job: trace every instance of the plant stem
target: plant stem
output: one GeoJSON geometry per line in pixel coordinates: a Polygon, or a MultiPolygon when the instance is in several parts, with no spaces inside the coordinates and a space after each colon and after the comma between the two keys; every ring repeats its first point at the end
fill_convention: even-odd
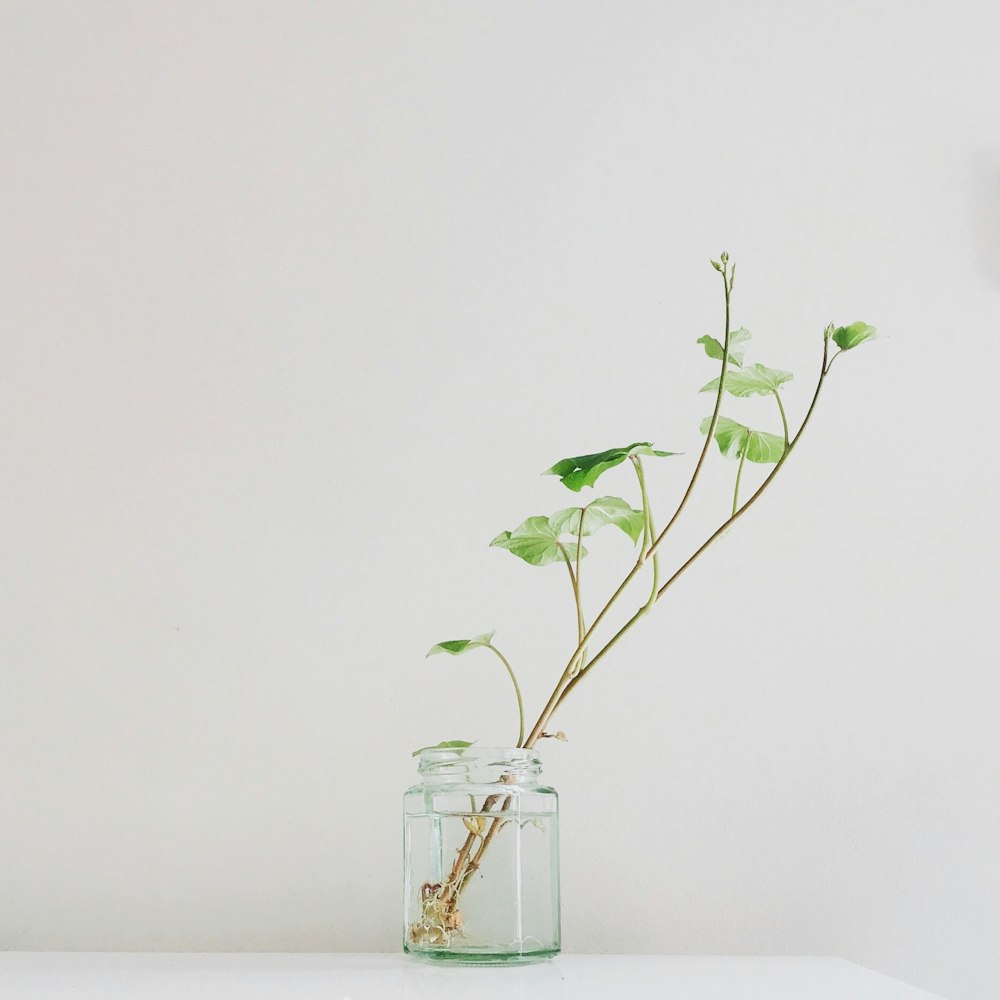
{"type": "MultiPolygon", "coordinates": [[[[575,570],[576,584],[575,595],[577,607],[578,627],[578,643],[582,643],[586,629],[582,608],[582,593],[580,579],[580,563],[582,548],[582,540],[584,533],[586,509],[581,507],[580,514],[580,523],[577,535],[577,547],[575,555],[575,570]]],[[[581,649],[576,670],[582,669],[586,662],[587,651],[585,647],[581,649]]]]}
{"type": "MultiPolygon", "coordinates": [[[[725,302],[725,321],[720,378],[711,421],[705,443],[685,492],[677,508],[665,527],[654,540],[644,556],[652,555],[676,521],[689,500],[713,440],[725,388],[725,377],[728,369],[730,336],[730,310],[731,284],[727,275],[727,265],[725,260],[721,272],[724,286],[725,302]]],[[[583,649],[606,615],[641,569],[642,563],[641,559],[625,577],[594,620],[573,653],[524,745],[531,748],[542,733],[566,686],[572,678],[581,676],[574,668],[583,649]]]]}
{"type": "Polygon", "coordinates": [[[639,557],[640,565],[644,563],[646,551],[651,542],[652,538],[649,526],[649,502],[641,462],[641,458],[634,454],[629,457],[635,469],[640,489],[643,519],[643,534],[639,557]]]}
{"type": "Polygon", "coordinates": [[[714,438],[725,390],[725,378],[728,370],[730,335],[730,315],[732,283],[727,277],[725,264],[722,273],[725,295],[725,334],[723,344],[723,355],[718,388],[711,421],[702,450],[688,486],[678,506],[663,530],[652,544],[650,552],[654,552],[677,520],[689,500],[714,438]]]}
{"type": "Polygon", "coordinates": [[[784,443],[786,452],[789,446],[789,428],[784,408],[778,390],[774,388],[773,394],[778,406],[782,422],[784,434],[784,443]]]}
{"type": "Polygon", "coordinates": [[[519,732],[517,744],[519,747],[524,737],[524,712],[522,694],[518,681],[511,665],[507,659],[498,648],[491,644],[487,644],[486,648],[490,649],[501,661],[505,667],[513,684],[517,700],[519,716],[519,732]]]}
{"type": "MultiPolygon", "coordinates": [[[[470,877],[479,867],[481,859],[495,836],[507,821],[497,817],[491,821],[490,828],[482,838],[479,848],[469,859],[455,893],[456,902],[468,883],[470,877]]],[[[512,796],[507,795],[500,807],[501,812],[508,810],[512,801],[512,796]]]]}
{"type": "Polygon", "coordinates": [[[746,448],[744,448],[740,458],[735,484],[732,510],[732,514],[735,515],[738,507],[738,501],[741,477],[746,457],[746,448]]]}
{"type": "MultiPolygon", "coordinates": [[[[642,499],[644,520],[642,550],[639,557],[640,566],[645,561],[647,548],[651,543],[655,533],[651,507],[645,482],[643,466],[639,455],[630,456],[636,471],[642,499]]],[[[654,551],[652,560],[653,570],[653,579],[650,597],[646,605],[646,610],[650,610],[655,602],[655,598],[659,585],[659,554],[654,551]]]]}
{"type": "MultiPolygon", "coordinates": [[[[459,851],[450,873],[443,887],[439,899],[446,904],[453,899],[463,871],[476,838],[476,835],[470,832],[463,846],[459,851]]],[[[484,800],[482,811],[487,812],[500,796],[493,793],[484,800]]]]}
{"type": "MultiPolygon", "coordinates": [[[[823,358],[820,373],[812,399],[803,421],[788,447],[764,481],[745,503],[714,531],[709,537],[671,576],[660,589],[657,595],[658,601],[690,566],[750,508],[764,492],[782,467],[807,426],[817,403],[827,373],[828,345],[824,342],[823,358]]],[[[589,672],[614,645],[644,614],[645,610],[640,608],[593,658],[585,669],[572,678],[563,691],[553,710],[585,674],[589,672]]]]}
{"type": "Polygon", "coordinates": [[[583,616],[578,576],[574,571],[572,562],[567,551],[561,543],[557,543],[559,549],[562,555],[568,570],[574,597],[577,621],[578,641],[582,647],[585,630],[585,624],[583,616]]]}

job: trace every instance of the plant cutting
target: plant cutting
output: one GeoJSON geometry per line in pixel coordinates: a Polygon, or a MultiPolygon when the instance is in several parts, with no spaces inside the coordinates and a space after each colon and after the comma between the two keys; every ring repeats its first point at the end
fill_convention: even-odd
{"type": "Polygon", "coordinates": [[[735,268],[725,253],[711,263],[722,282],[724,314],[720,337],[705,335],[696,340],[718,371],[701,389],[711,401],[711,412],[699,426],[704,439],[678,503],[659,529],[646,482],[646,462],[680,456],[644,441],[560,460],[545,471],[582,500],[611,470],[630,471],[638,503],[608,494],[522,521],[517,527],[500,532],[490,544],[535,567],[560,565],[567,575],[574,599],[576,640],[556,678],[551,694],[529,729],[516,671],[490,633],[436,643],[427,654],[491,656],[509,677],[518,714],[517,743],[509,748],[479,748],[474,741],[449,740],[415,751],[425,781],[407,793],[405,949],[427,958],[496,964],[534,960],[555,954],[559,948],[556,796],[553,790],[539,784],[537,744],[547,738],[565,739],[563,732],[550,730],[554,717],[571,692],[602,663],[624,635],[644,621],[691,566],[756,503],[770,487],[803,437],[836,358],[875,338],[875,328],[863,322],[827,326],[822,332],[817,373],[811,398],[797,425],[789,420],[781,392],[793,373],[747,360],[752,337],[744,327],[732,328],[731,310],[735,268]],[[732,491],[722,521],[696,548],[672,567],[662,564],[660,546],[691,501],[713,446],[733,464],[732,491]],[[589,621],[581,597],[581,563],[587,555],[585,540],[603,529],[615,529],[627,538],[634,553],[618,586],[589,621]],[[774,399],[774,429],[754,428],[728,415],[729,402],[755,396],[774,399]],[[761,470],[752,478],[746,463],[761,470]]]}

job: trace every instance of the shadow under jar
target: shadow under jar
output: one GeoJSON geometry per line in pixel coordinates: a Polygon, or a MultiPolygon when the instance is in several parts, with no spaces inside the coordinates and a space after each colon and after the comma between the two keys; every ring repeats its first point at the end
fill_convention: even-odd
{"type": "Polygon", "coordinates": [[[552,957],[560,951],[560,922],[558,862],[558,796],[554,789],[540,784],[541,761],[535,749],[470,747],[465,749],[426,749],[419,754],[420,783],[406,791],[404,801],[404,951],[421,958],[465,964],[524,964],[552,957]]]}

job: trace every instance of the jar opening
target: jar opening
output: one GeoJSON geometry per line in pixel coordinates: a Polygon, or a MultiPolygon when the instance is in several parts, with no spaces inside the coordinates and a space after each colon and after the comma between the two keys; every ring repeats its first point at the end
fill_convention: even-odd
{"type": "Polygon", "coordinates": [[[417,768],[422,776],[435,780],[470,781],[515,781],[528,779],[536,776],[540,773],[542,765],[541,757],[534,748],[484,747],[474,745],[466,748],[430,748],[420,751],[417,768]]]}

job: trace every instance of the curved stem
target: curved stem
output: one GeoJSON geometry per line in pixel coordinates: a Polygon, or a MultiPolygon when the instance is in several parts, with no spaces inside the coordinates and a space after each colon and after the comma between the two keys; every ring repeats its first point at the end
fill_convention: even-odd
{"type": "Polygon", "coordinates": [[[643,525],[643,535],[639,558],[640,564],[644,563],[646,551],[651,542],[652,537],[649,525],[649,503],[640,456],[633,454],[629,458],[635,469],[640,489],[642,503],[643,525]]]}
{"type": "MultiPolygon", "coordinates": [[[[577,619],[578,641],[582,647],[585,630],[585,624],[582,611],[582,607],[578,576],[574,571],[572,561],[563,544],[556,542],[567,567],[572,587],[577,619]]],[[[577,555],[577,565],[579,565],[579,549],[577,555]]]]}
{"type": "MultiPolygon", "coordinates": [[[[582,548],[582,540],[584,533],[586,509],[580,509],[580,522],[577,535],[577,547],[575,555],[575,576],[576,582],[575,595],[577,610],[578,632],[578,643],[583,644],[586,629],[582,606],[582,593],[580,579],[580,563],[582,548]]],[[[581,650],[576,670],[582,669],[586,662],[587,651],[584,646],[581,650]]]]}
{"type": "MultiPolygon", "coordinates": [[[[647,548],[650,544],[655,534],[651,506],[648,496],[641,459],[639,455],[631,455],[631,459],[635,468],[640,488],[643,507],[643,540],[639,560],[640,566],[645,560],[647,548]]],[[[646,605],[647,610],[651,609],[655,601],[655,596],[659,586],[659,553],[653,552],[653,579],[650,597],[646,605]]]]}
{"type": "MultiPolygon", "coordinates": [[[[676,521],[689,500],[713,440],[720,412],[729,360],[731,284],[727,276],[727,256],[720,270],[724,285],[725,305],[725,321],[720,378],[713,413],[704,445],[691,478],[679,504],[664,529],[653,541],[645,556],[652,555],[676,521]]],[[[644,558],[640,558],[599,612],[574,651],[524,745],[531,748],[544,730],[548,720],[559,701],[567,685],[572,678],[582,676],[574,668],[584,648],[609,611],[642,568],[644,558]]],[[[656,603],[651,595],[650,604],[656,603]]]]}
{"type": "Polygon", "coordinates": [[[738,506],[738,501],[741,477],[746,457],[746,449],[744,448],[740,458],[735,484],[733,500],[732,512],[735,516],[738,506]]]}
{"type": "MultiPolygon", "coordinates": [[[[491,821],[489,830],[482,836],[480,845],[474,854],[468,860],[455,893],[456,900],[468,884],[471,876],[479,867],[482,857],[488,848],[492,840],[507,821],[497,817],[491,821]]],[[[504,812],[508,810],[512,801],[512,796],[507,795],[501,804],[499,812],[504,812]]]]}
{"type": "MultiPolygon", "coordinates": [[[[782,467],[807,426],[817,403],[827,373],[828,345],[824,340],[823,359],[817,385],[808,409],[798,430],[772,471],[749,499],[715,530],[689,558],[670,576],[657,593],[658,601],[689,567],[751,507],[768,487],[782,467]]],[[[645,607],[632,616],[593,658],[586,668],[570,680],[553,707],[553,712],[569,692],[602,658],[617,642],[645,613],[645,607]]]]}
{"type": "Polygon", "coordinates": [[[498,648],[491,644],[487,644],[486,648],[490,649],[501,661],[506,669],[513,684],[517,699],[519,718],[519,732],[517,744],[519,747],[524,737],[524,713],[522,693],[514,671],[506,657],[502,654],[498,648]]]}
{"type": "Polygon", "coordinates": [[[785,412],[778,390],[774,388],[773,394],[778,406],[783,426],[785,451],[789,446],[789,428],[785,412]]]}
{"type": "Polygon", "coordinates": [[[654,552],[677,520],[689,500],[713,441],[725,390],[725,378],[728,370],[730,335],[730,311],[732,283],[728,280],[724,262],[722,273],[725,292],[725,334],[723,344],[723,355],[718,388],[711,421],[701,453],[688,485],[677,508],[664,528],[654,541],[647,555],[654,552]]]}

